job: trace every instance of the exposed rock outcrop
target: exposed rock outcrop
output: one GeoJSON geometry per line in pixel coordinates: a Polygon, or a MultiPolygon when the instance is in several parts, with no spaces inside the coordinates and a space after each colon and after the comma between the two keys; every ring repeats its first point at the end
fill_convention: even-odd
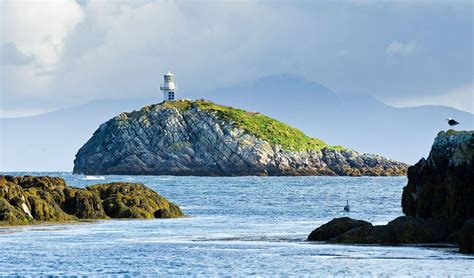
{"type": "Polygon", "coordinates": [[[465,222],[462,229],[461,228],[460,237],[460,252],[464,253],[473,254],[474,252],[474,220],[470,220],[465,222]]]}
{"type": "Polygon", "coordinates": [[[220,176],[243,175],[348,175],[355,176],[406,175],[407,165],[375,155],[359,153],[350,149],[329,146],[319,139],[308,137],[298,130],[258,113],[252,113],[203,101],[182,100],[174,102],[166,102],[145,107],[138,111],[123,113],[101,125],[88,142],[77,152],[73,173],[94,174],[189,175],[216,175],[220,176]]]}
{"type": "MultiPolygon", "coordinates": [[[[393,220],[386,225],[365,225],[340,233],[327,240],[332,243],[373,244],[387,245],[408,244],[435,243],[444,242],[449,233],[445,222],[437,219],[418,219],[418,218],[402,216],[393,220]]],[[[359,220],[351,220],[354,221],[361,221],[359,220]]]]}
{"type": "Polygon", "coordinates": [[[416,164],[408,169],[408,185],[403,189],[402,202],[403,211],[406,215],[421,218],[441,218],[446,220],[452,228],[460,228],[465,220],[474,217],[474,131],[455,131],[451,130],[447,132],[440,132],[435,140],[430,153],[427,159],[422,159],[416,164]]]}
{"type": "Polygon", "coordinates": [[[364,221],[360,220],[355,220],[348,217],[344,217],[340,218],[336,218],[325,224],[313,231],[311,233],[308,237],[308,240],[313,241],[327,241],[340,235],[348,231],[367,225],[372,226],[369,222],[364,221]]]}
{"type": "Polygon", "coordinates": [[[55,222],[72,221],[80,219],[134,218],[164,218],[179,217],[183,215],[179,207],[145,186],[141,184],[131,183],[119,183],[99,184],[80,189],[67,186],[64,180],[58,177],[10,176],[0,176],[0,225],[24,225],[45,222],[55,222]]]}
{"type": "MultiPolygon", "coordinates": [[[[408,184],[404,188],[402,198],[402,205],[403,211],[407,216],[400,217],[382,226],[364,225],[347,230],[343,230],[338,234],[333,233],[329,239],[322,239],[330,242],[339,243],[382,244],[386,245],[428,243],[444,243],[448,242],[460,244],[460,252],[473,253],[474,227],[473,223],[474,213],[474,131],[455,131],[451,130],[447,132],[440,132],[434,142],[433,146],[427,159],[422,159],[416,164],[408,169],[408,184]]],[[[327,230],[329,226],[333,226],[337,223],[333,220],[312,232],[312,234],[327,230]]],[[[345,219],[349,223],[356,223],[357,220],[345,219]]]]}

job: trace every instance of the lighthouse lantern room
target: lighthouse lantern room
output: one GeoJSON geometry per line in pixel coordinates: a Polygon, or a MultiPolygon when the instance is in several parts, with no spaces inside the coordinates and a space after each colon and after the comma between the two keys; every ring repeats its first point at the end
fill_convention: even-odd
{"type": "Polygon", "coordinates": [[[166,101],[174,101],[175,99],[175,95],[177,87],[174,82],[174,75],[169,71],[168,73],[164,75],[164,82],[160,87],[160,89],[163,93],[163,100],[166,101]]]}

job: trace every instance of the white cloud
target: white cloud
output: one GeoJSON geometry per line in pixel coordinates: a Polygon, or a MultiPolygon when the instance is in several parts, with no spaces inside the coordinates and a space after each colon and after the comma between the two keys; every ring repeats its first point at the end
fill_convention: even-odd
{"type": "Polygon", "coordinates": [[[2,78],[2,98],[4,94],[23,96],[33,94],[40,95],[50,95],[49,87],[54,78],[51,72],[56,70],[62,56],[64,48],[64,41],[74,28],[83,19],[83,12],[80,6],[73,0],[67,0],[61,1],[57,0],[35,1],[19,0],[13,1],[5,0],[0,2],[1,19],[0,32],[0,42],[2,54],[2,58],[0,62],[2,78]]]}
{"type": "Polygon", "coordinates": [[[19,51],[14,43],[5,43],[1,45],[0,46],[0,60],[3,65],[22,65],[30,63],[32,61],[32,57],[24,54],[19,51]]]}
{"type": "Polygon", "coordinates": [[[406,43],[401,42],[397,41],[392,41],[385,49],[385,54],[390,55],[399,55],[406,56],[412,54],[421,48],[419,44],[415,41],[406,42],[406,43]]]}
{"type": "MultiPolygon", "coordinates": [[[[437,21],[437,17],[444,13],[444,8],[426,4],[409,5],[388,2],[375,5],[368,3],[365,7],[346,1],[342,3],[329,1],[256,1],[118,0],[83,0],[76,2],[72,0],[20,0],[16,1],[0,0],[0,43],[2,55],[0,94],[2,98],[0,109],[17,107],[21,111],[28,109],[51,109],[82,103],[92,99],[135,98],[158,96],[162,74],[169,69],[175,71],[181,94],[197,93],[203,89],[229,85],[271,74],[289,72],[320,82],[342,94],[374,92],[377,96],[418,93],[417,87],[444,88],[465,82],[473,51],[468,42],[471,30],[455,21],[437,21]],[[408,55],[421,49],[417,41],[394,41],[390,45],[380,44],[392,41],[397,33],[409,38],[423,37],[426,50],[416,55],[421,59],[397,59],[401,55],[408,55]],[[459,29],[450,41],[434,48],[431,38],[455,28],[459,29]],[[431,18],[421,18],[413,12],[419,5],[430,10],[431,18]],[[387,65],[383,49],[386,45],[387,60],[404,60],[395,65],[387,65]],[[414,31],[406,26],[420,26],[414,31]],[[406,24],[398,24],[401,17],[406,24]],[[381,23],[388,28],[378,28],[381,23]],[[416,75],[416,83],[411,80],[416,75]]],[[[455,14],[470,20],[471,14],[460,8],[455,14]]]]}
{"type": "MultiPolygon", "coordinates": [[[[217,2],[207,3],[179,1],[156,1],[144,2],[138,5],[134,2],[98,1],[90,1],[84,8],[85,17],[66,41],[64,56],[59,64],[53,90],[57,92],[66,92],[71,96],[81,96],[85,99],[90,98],[150,97],[157,94],[162,73],[170,69],[176,73],[181,88],[192,91],[219,86],[260,76],[263,68],[273,67],[275,72],[288,71],[286,63],[294,61],[297,55],[299,60],[305,44],[293,44],[289,47],[289,41],[295,41],[301,36],[293,31],[301,25],[299,21],[281,22],[282,15],[290,16],[299,13],[291,8],[284,10],[272,9],[257,2],[217,2]],[[284,54],[286,59],[274,59],[284,54]]],[[[314,15],[299,15],[299,20],[307,20],[314,15]]],[[[311,28],[316,32],[319,28],[315,26],[311,28]]],[[[311,50],[318,50],[314,44],[311,50]]]]}
{"type": "Polygon", "coordinates": [[[456,88],[446,93],[441,94],[437,95],[426,95],[418,96],[411,98],[405,98],[392,101],[386,101],[390,104],[397,107],[407,107],[423,105],[441,105],[453,107],[460,110],[468,112],[474,114],[474,84],[468,84],[456,88]]]}
{"type": "Polygon", "coordinates": [[[2,35],[1,39],[3,43],[12,43],[16,45],[17,49],[25,55],[34,57],[37,63],[41,65],[50,65],[55,63],[59,60],[63,46],[63,41],[71,31],[82,18],[83,14],[82,10],[78,4],[73,0],[66,0],[62,1],[56,0],[37,1],[15,0],[16,1],[6,0],[1,2],[2,19],[0,29],[2,35]]]}

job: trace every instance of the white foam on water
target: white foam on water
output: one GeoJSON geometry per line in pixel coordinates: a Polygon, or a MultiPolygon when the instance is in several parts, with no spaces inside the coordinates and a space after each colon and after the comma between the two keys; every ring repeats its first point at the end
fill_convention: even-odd
{"type": "Polygon", "coordinates": [[[103,176],[84,176],[86,177],[80,179],[84,180],[103,180],[107,179],[103,176]]]}

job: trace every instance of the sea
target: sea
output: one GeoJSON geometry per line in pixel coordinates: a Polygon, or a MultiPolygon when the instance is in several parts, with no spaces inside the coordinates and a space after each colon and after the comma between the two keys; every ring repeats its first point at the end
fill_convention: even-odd
{"type": "Polygon", "coordinates": [[[182,208],[187,217],[176,219],[126,220],[109,220],[63,224],[56,224],[0,228],[0,276],[14,275],[27,276],[49,275],[174,276],[305,276],[316,277],[339,276],[461,276],[474,277],[474,256],[459,254],[454,246],[425,245],[396,247],[361,245],[338,245],[307,241],[307,236],[312,230],[334,218],[346,216],[382,224],[402,215],[401,202],[402,191],[407,182],[406,177],[186,177],[164,176],[85,176],[62,172],[7,173],[13,175],[48,175],[63,177],[71,187],[85,187],[93,184],[117,181],[136,182],[145,184],[182,208]],[[351,207],[350,213],[343,210],[347,199],[351,207]]]}

